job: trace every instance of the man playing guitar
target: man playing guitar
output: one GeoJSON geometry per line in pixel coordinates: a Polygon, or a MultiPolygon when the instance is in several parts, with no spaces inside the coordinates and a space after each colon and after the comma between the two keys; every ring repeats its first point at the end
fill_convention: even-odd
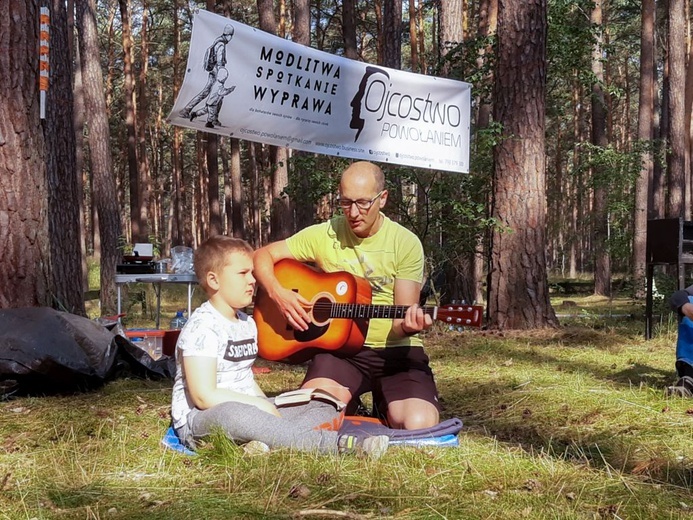
{"type": "Polygon", "coordinates": [[[353,413],[359,396],[370,391],[376,408],[392,428],[413,429],[432,427],[439,422],[438,393],[429,361],[418,333],[432,325],[433,319],[418,306],[424,267],[423,247],[417,236],[382,213],[388,197],[383,172],[377,165],[363,161],[354,163],[343,172],[340,183],[338,204],[343,213],[326,222],[311,226],[284,240],[272,243],[257,250],[254,256],[254,276],[294,330],[305,331],[309,328],[311,302],[297,292],[282,286],[274,273],[274,264],[284,259],[313,262],[325,272],[345,271],[366,279],[371,285],[373,304],[408,306],[403,318],[371,320],[363,348],[345,357],[333,352],[322,352],[311,358],[302,387],[324,389],[350,405],[346,414],[353,413]]]}

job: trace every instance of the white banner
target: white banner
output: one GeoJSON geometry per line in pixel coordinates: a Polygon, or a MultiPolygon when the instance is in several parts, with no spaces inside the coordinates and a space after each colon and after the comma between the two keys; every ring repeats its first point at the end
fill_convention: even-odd
{"type": "Polygon", "coordinates": [[[463,82],[400,71],[343,58],[288,41],[221,16],[202,10],[195,16],[185,79],[169,118],[172,124],[197,130],[311,152],[418,167],[459,172],[469,172],[469,153],[471,85],[463,82]]]}

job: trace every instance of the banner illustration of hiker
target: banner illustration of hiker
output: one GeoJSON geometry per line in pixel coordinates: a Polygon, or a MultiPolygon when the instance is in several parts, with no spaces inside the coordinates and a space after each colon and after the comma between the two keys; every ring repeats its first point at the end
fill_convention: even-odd
{"type": "Polygon", "coordinates": [[[202,9],[195,15],[185,78],[168,120],[171,124],[197,130],[316,153],[455,172],[469,172],[469,160],[471,85],[464,82],[396,70],[344,58],[291,42],[202,9]]]}

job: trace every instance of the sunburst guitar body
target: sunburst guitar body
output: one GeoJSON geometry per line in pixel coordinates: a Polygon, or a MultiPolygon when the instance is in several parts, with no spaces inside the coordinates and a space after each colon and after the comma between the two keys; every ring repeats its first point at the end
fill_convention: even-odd
{"type": "MultiPolygon", "coordinates": [[[[329,351],[342,356],[354,355],[362,346],[367,335],[369,319],[388,319],[403,318],[409,306],[395,305],[371,305],[371,287],[367,280],[343,271],[329,273],[321,272],[294,260],[284,259],[274,265],[275,275],[283,287],[293,290],[311,302],[309,328],[305,331],[294,330],[265,291],[259,287],[252,315],[257,323],[259,356],[265,359],[295,363],[302,362],[321,351],[329,351]]],[[[431,315],[434,319],[456,325],[481,326],[483,307],[467,305],[451,305],[438,307],[423,307],[424,312],[431,315]]]]}

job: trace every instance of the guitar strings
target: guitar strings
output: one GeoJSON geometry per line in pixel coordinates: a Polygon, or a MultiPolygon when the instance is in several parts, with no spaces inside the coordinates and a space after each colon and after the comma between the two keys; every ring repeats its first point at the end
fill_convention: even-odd
{"type": "MultiPolygon", "coordinates": [[[[359,317],[373,317],[396,318],[403,317],[410,305],[381,305],[367,304],[341,303],[318,301],[313,305],[313,309],[319,312],[327,312],[334,317],[347,317],[355,315],[359,317]]],[[[434,314],[436,307],[421,307],[424,312],[428,314],[434,314]]]]}

